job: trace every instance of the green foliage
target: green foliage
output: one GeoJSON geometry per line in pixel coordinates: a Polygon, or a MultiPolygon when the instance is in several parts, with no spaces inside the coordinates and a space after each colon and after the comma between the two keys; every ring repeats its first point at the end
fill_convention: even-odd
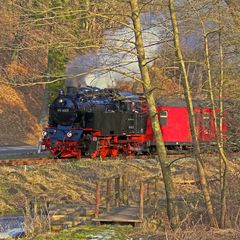
{"type": "Polygon", "coordinates": [[[121,240],[129,240],[132,238],[128,236],[132,234],[133,234],[134,230],[132,227],[114,226],[91,226],[85,225],[87,226],[83,226],[62,231],[60,233],[56,234],[48,235],[44,237],[39,237],[34,239],[37,240],[46,240],[44,239],[53,240],[69,240],[67,239],[76,240],[97,239],[121,240]]]}
{"type": "MultiPolygon", "coordinates": [[[[64,74],[65,70],[65,64],[67,63],[68,59],[67,55],[64,50],[55,48],[53,48],[49,50],[48,59],[48,73],[50,76],[50,80],[52,80],[56,79],[60,77],[64,74]]],[[[49,93],[50,97],[49,101],[52,102],[53,99],[57,96],[59,88],[64,88],[64,80],[61,80],[50,84],[49,87],[49,93]]]]}
{"type": "MultiPolygon", "coordinates": [[[[85,1],[81,0],[77,2],[66,0],[38,0],[40,1],[33,0],[31,3],[31,7],[27,8],[30,14],[31,18],[35,19],[35,21],[39,27],[46,31],[52,36],[54,36],[55,41],[62,41],[67,42],[71,39],[76,42],[72,44],[78,46],[85,42],[83,41],[77,41],[81,38],[82,30],[82,21],[85,21],[83,17],[78,11],[82,6],[85,1]],[[75,36],[74,40],[71,37],[75,36]]],[[[67,63],[68,59],[71,49],[69,50],[66,45],[65,49],[57,43],[54,47],[50,47],[48,54],[48,66],[47,73],[49,76],[48,82],[59,78],[64,75],[65,69],[65,64],[67,63]]],[[[48,85],[49,95],[49,102],[52,102],[55,97],[57,96],[59,88],[64,88],[64,79],[48,85]]],[[[52,39],[46,34],[46,44],[52,43],[52,39]]],[[[86,40],[87,44],[90,42],[86,40]]]]}
{"type": "Polygon", "coordinates": [[[64,50],[62,49],[55,48],[51,48],[49,51],[48,56],[48,70],[49,74],[54,75],[60,75],[64,73],[65,69],[65,64],[67,63],[68,59],[66,54],[64,50]]]}

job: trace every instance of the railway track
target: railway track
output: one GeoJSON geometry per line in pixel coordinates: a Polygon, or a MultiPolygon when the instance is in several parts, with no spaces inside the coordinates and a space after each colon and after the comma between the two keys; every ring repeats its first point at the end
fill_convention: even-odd
{"type": "Polygon", "coordinates": [[[45,155],[27,156],[21,156],[17,155],[19,156],[13,156],[3,157],[5,158],[0,157],[0,166],[18,166],[35,165],[39,165],[60,163],[64,162],[68,162],[76,160],[77,159],[55,159],[45,155]]]}
{"type": "Polygon", "coordinates": [[[4,155],[0,156],[0,166],[22,166],[27,165],[44,164],[57,162],[58,159],[53,159],[49,158],[46,154],[34,154],[30,153],[28,154],[24,153],[26,154],[19,154],[13,155],[15,154],[4,155]]]}
{"type": "MultiPolygon", "coordinates": [[[[49,156],[46,154],[39,154],[30,152],[30,153],[19,154],[15,155],[0,155],[0,166],[19,166],[34,165],[38,165],[60,163],[76,161],[79,159],[73,158],[65,158],[59,159],[53,158],[49,156]]],[[[140,155],[138,156],[132,155],[130,156],[125,156],[122,158],[127,159],[134,159],[139,158],[144,159],[149,158],[153,158],[156,156],[154,155],[140,155]]],[[[186,157],[186,154],[182,153],[172,153],[167,155],[170,158],[182,158],[186,157]]],[[[100,158],[96,158],[96,161],[101,160],[100,158]]],[[[81,159],[86,159],[89,157],[84,157],[81,159]]],[[[116,158],[120,160],[121,157],[116,158]]],[[[105,158],[108,159],[110,158],[105,158]]]]}
{"type": "MultiPolygon", "coordinates": [[[[71,162],[76,161],[79,159],[73,158],[66,158],[58,159],[50,157],[48,154],[36,153],[30,152],[28,153],[12,155],[0,155],[0,166],[17,166],[36,165],[53,164],[71,162]]],[[[167,156],[168,158],[173,160],[174,161],[183,158],[192,157],[191,153],[187,152],[182,152],[178,153],[173,151],[174,152],[169,152],[167,156]]],[[[129,156],[122,156],[122,159],[129,159],[129,160],[138,158],[139,159],[145,159],[154,158],[157,156],[155,155],[142,155],[134,156],[136,155],[133,155],[129,156]]],[[[209,157],[217,154],[215,153],[205,153],[204,155],[209,157]]],[[[239,157],[239,153],[233,153],[232,152],[231,157],[239,157]]],[[[115,159],[121,159],[121,156],[119,156],[115,159]]],[[[96,161],[101,160],[100,158],[96,158],[96,161]]],[[[88,159],[88,157],[84,157],[81,159],[88,159]]],[[[109,159],[111,158],[109,158],[105,158],[102,160],[109,159]]]]}

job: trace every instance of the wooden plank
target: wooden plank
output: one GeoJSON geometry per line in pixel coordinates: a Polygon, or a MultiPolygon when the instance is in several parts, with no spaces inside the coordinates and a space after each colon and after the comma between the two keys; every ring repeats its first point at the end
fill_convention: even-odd
{"type": "Polygon", "coordinates": [[[110,211],[111,197],[111,181],[109,178],[107,181],[107,185],[106,200],[106,211],[109,212],[110,211]]]}
{"type": "Polygon", "coordinates": [[[116,177],[115,180],[115,207],[119,207],[120,205],[120,177],[116,177]]]}
{"type": "Polygon", "coordinates": [[[118,177],[122,177],[121,176],[120,174],[116,174],[111,176],[105,177],[98,177],[98,180],[103,181],[110,179],[114,179],[118,177]]]}
{"type": "Polygon", "coordinates": [[[95,198],[96,204],[95,213],[95,217],[98,218],[100,209],[100,182],[99,180],[96,184],[96,198],[95,196],[96,200],[95,198]]]}
{"type": "Polygon", "coordinates": [[[140,183],[139,198],[139,213],[140,219],[143,219],[144,213],[144,183],[142,182],[140,183]]]}
{"type": "Polygon", "coordinates": [[[98,219],[93,219],[93,221],[98,222],[123,222],[127,223],[142,222],[142,219],[139,218],[139,207],[137,206],[123,206],[125,207],[120,207],[112,208],[110,212],[109,213],[101,214],[98,219]]]}
{"type": "Polygon", "coordinates": [[[121,194],[122,196],[122,200],[123,204],[124,204],[128,205],[129,203],[129,199],[128,184],[128,177],[127,175],[123,175],[122,178],[122,194],[121,194]]]}

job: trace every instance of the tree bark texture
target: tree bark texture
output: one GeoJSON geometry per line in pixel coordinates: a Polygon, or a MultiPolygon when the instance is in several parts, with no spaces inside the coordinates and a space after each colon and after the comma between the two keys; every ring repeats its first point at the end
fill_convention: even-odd
{"type": "Polygon", "coordinates": [[[191,92],[189,82],[185,65],[182,52],[180,45],[179,33],[175,10],[174,7],[174,0],[169,0],[169,7],[171,18],[173,28],[174,38],[174,42],[176,50],[176,53],[178,58],[182,76],[183,79],[184,93],[187,106],[192,139],[194,147],[194,155],[196,159],[197,168],[200,181],[204,197],[208,215],[209,216],[210,224],[213,226],[217,226],[217,222],[214,213],[211,199],[208,185],[204,166],[200,153],[200,148],[195,125],[195,120],[193,108],[191,92]]]}
{"type": "Polygon", "coordinates": [[[138,4],[138,0],[131,0],[130,2],[132,13],[132,19],[134,27],[135,40],[135,44],[137,53],[139,67],[143,84],[144,92],[148,103],[149,113],[151,121],[151,124],[155,138],[158,157],[161,167],[164,182],[167,201],[167,213],[172,227],[175,228],[177,227],[179,222],[178,209],[175,200],[175,191],[173,183],[171,171],[167,161],[166,151],[163,139],[159,121],[158,115],[152,90],[150,78],[146,60],[142,35],[142,28],[141,24],[139,8],[138,4]]]}
{"type": "MultiPolygon", "coordinates": [[[[227,190],[227,182],[228,164],[228,160],[227,158],[225,159],[220,156],[220,180],[221,200],[221,209],[220,226],[221,228],[225,228],[225,222],[227,210],[227,204],[226,200],[227,190]]],[[[222,132],[223,126],[223,84],[224,80],[223,69],[223,50],[221,40],[221,31],[219,34],[219,44],[220,64],[220,71],[219,92],[219,116],[220,120],[219,124],[220,132],[220,143],[219,141],[220,147],[223,151],[224,150],[223,139],[223,130],[222,132]]]]}
{"type": "Polygon", "coordinates": [[[219,129],[218,127],[215,103],[214,98],[215,100],[214,92],[212,76],[212,72],[211,68],[209,47],[208,34],[204,23],[200,16],[199,17],[202,27],[204,39],[204,44],[205,60],[207,68],[207,72],[209,89],[209,96],[210,98],[213,117],[214,127],[215,136],[218,150],[220,159],[220,179],[221,201],[221,207],[220,228],[224,228],[225,224],[226,208],[226,200],[227,184],[228,164],[229,166],[228,160],[225,154],[223,146],[223,134],[222,130],[223,126],[223,73],[223,53],[221,39],[221,26],[219,29],[219,48],[220,64],[219,97],[219,114],[220,120],[219,129]]]}
{"type": "MultiPolygon", "coordinates": [[[[223,98],[224,80],[223,59],[222,35],[222,25],[221,16],[222,18],[221,4],[219,0],[219,10],[218,8],[219,14],[219,56],[220,68],[219,89],[219,129],[220,127],[219,144],[221,149],[224,150],[224,146],[223,141],[224,143],[223,130],[223,98]]],[[[221,228],[225,228],[226,217],[227,211],[227,200],[226,202],[227,195],[227,185],[228,165],[228,159],[226,158],[224,159],[220,154],[219,158],[220,162],[220,181],[221,201],[220,199],[221,204],[221,208],[220,225],[221,228]]]]}

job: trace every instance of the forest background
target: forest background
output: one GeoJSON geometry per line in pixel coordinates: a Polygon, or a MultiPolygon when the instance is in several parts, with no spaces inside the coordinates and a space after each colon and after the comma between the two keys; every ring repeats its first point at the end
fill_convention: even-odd
{"type": "MultiPolygon", "coordinates": [[[[154,97],[185,98],[191,113],[191,98],[212,100],[221,99],[239,99],[239,51],[240,7],[238,2],[233,0],[217,1],[202,0],[197,2],[189,0],[173,1],[97,1],[86,0],[82,1],[41,1],[27,0],[25,1],[3,1],[0,11],[2,17],[0,21],[1,29],[0,65],[1,109],[1,144],[20,144],[25,143],[36,144],[43,123],[47,114],[47,106],[54,97],[59,87],[64,87],[65,80],[77,77],[71,73],[66,74],[67,63],[72,59],[87,53],[96,54],[99,49],[106,48],[113,52],[121,52],[135,56],[132,60],[138,63],[141,74],[135,71],[124,71],[117,65],[104,67],[103,71],[107,72],[120,73],[123,77],[113,84],[123,89],[132,89],[145,94],[149,104],[151,117],[154,125],[154,97]],[[142,37],[141,20],[138,13],[152,12],[161,16],[158,23],[153,22],[154,26],[149,25],[149,29],[158,25],[162,31],[154,45],[159,44],[159,52],[150,58],[145,56],[144,50],[151,46],[146,46],[142,37]],[[126,40],[112,38],[111,43],[121,42],[121,44],[107,44],[105,32],[110,30],[114,31],[126,27],[135,34],[128,42],[133,45],[130,49],[125,47],[126,40]],[[132,20],[133,25],[129,24],[132,20]]],[[[171,180],[171,174],[166,164],[166,155],[161,143],[158,148],[159,160],[165,180],[165,185],[168,203],[168,217],[173,227],[179,224],[174,201],[174,191],[171,180]]],[[[213,227],[217,225],[207,186],[197,141],[195,145],[195,153],[199,175],[210,223],[213,227]]],[[[85,72],[79,72],[78,77],[82,77],[99,70],[92,66],[85,72]]],[[[224,161],[226,171],[228,164],[223,152],[220,139],[218,152],[224,161]]],[[[190,121],[194,137],[194,117],[190,121]]],[[[225,200],[223,200],[221,207],[223,217],[225,200]]],[[[225,220],[221,218],[220,226],[225,226],[225,220]]],[[[223,183],[223,194],[226,189],[223,183]]]]}

